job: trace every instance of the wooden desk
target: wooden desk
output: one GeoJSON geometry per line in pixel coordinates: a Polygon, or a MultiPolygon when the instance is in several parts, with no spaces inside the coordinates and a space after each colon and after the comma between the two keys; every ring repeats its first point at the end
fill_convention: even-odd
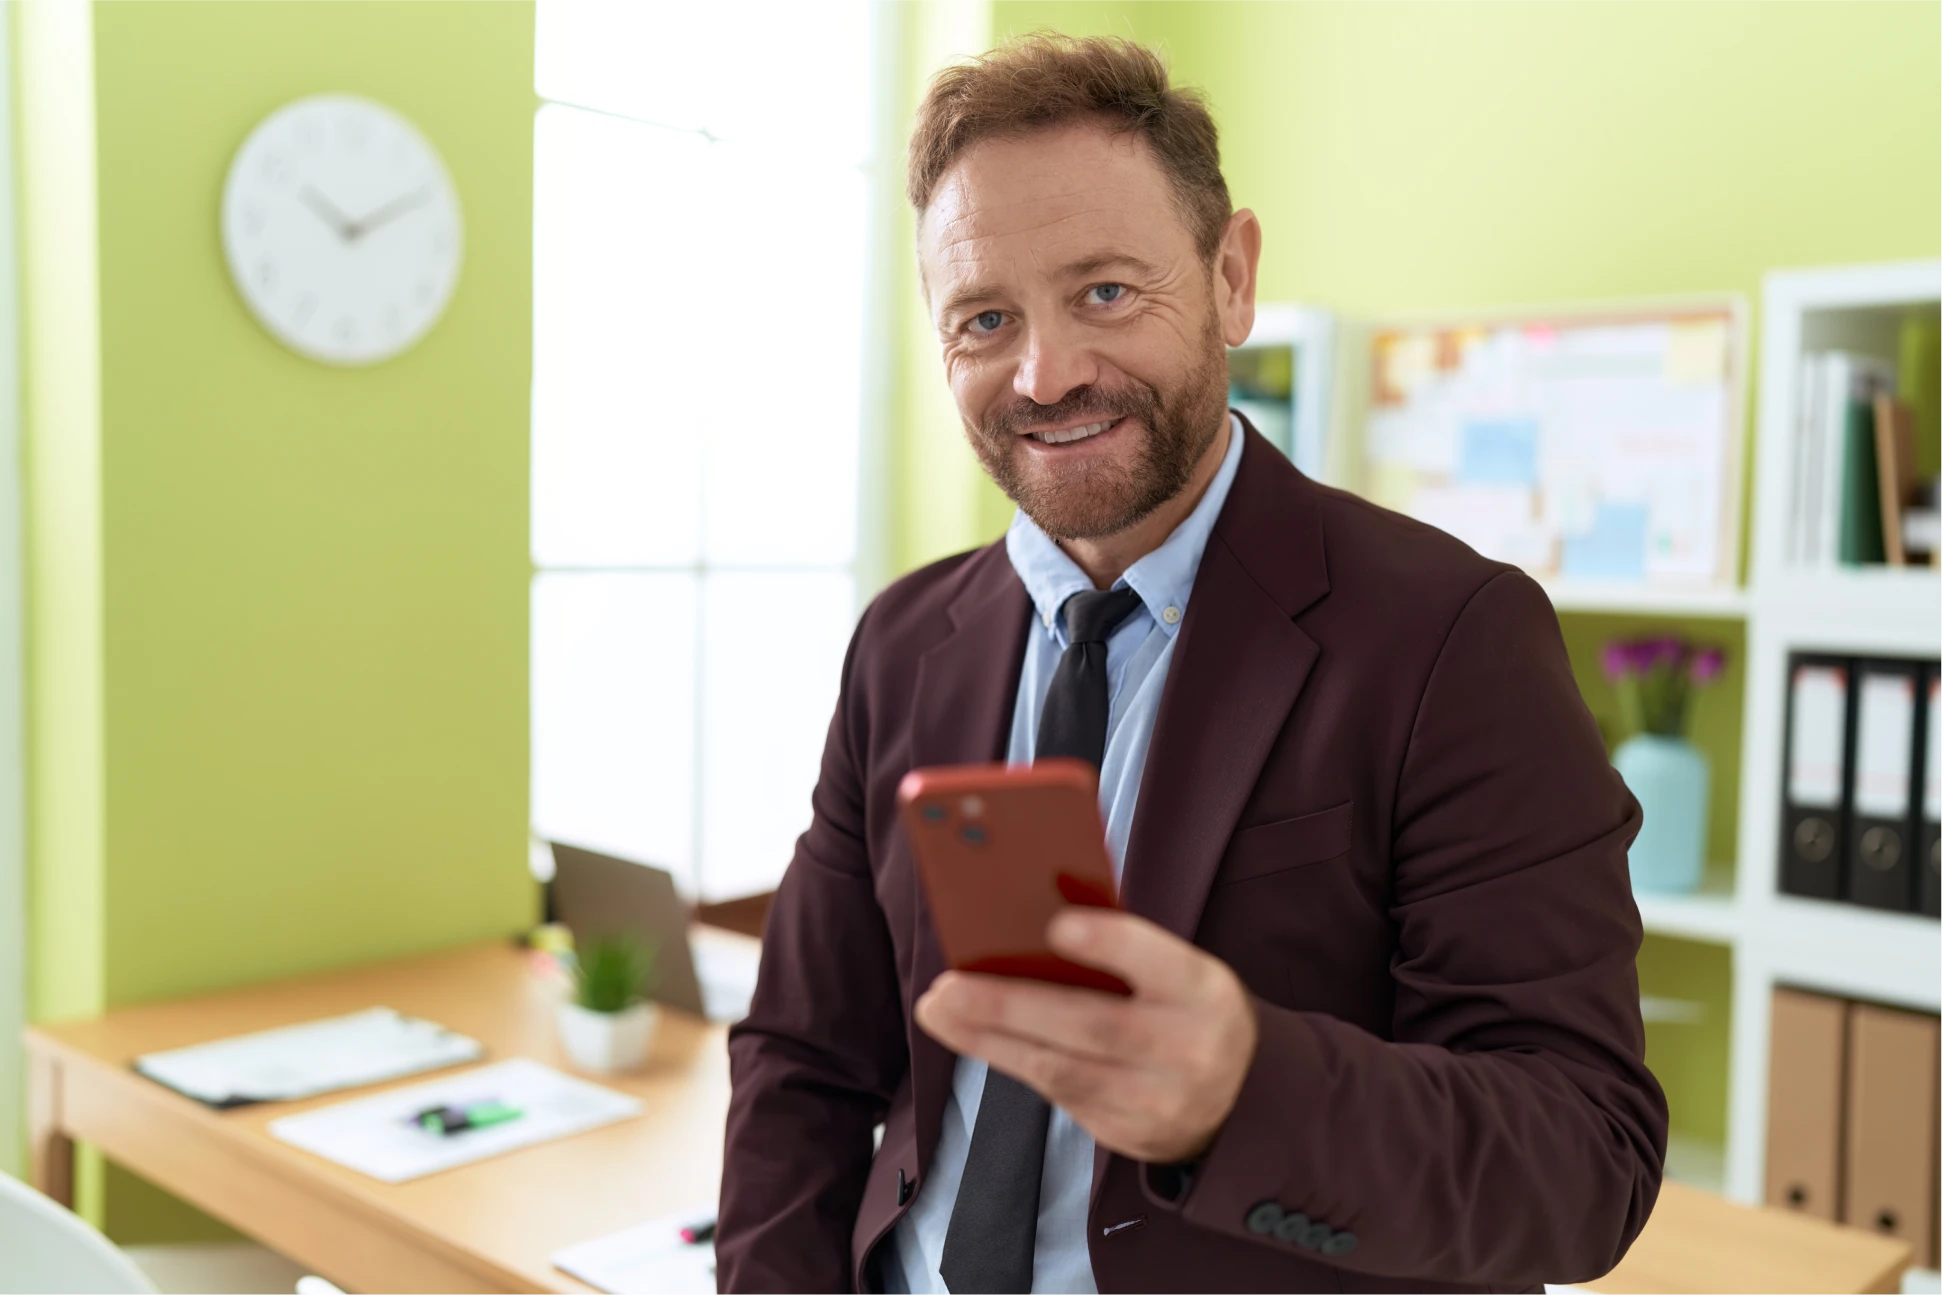
{"type": "Polygon", "coordinates": [[[297,1102],[214,1111],[140,1076],[128,1067],[136,1055],[380,1005],[439,1022],[481,1040],[490,1060],[525,1055],[568,1070],[556,1040],[553,1011],[558,990],[529,971],[524,953],[496,944],[165,1004],[118,1010],[98,1019],[29,1029],[31,1170],[35,1186],[64,1202],[71,1201],[72,1143],[78,1140],[350,1291],[582,1291],[589,1289],[550,1266],[549,1253],[651,1218],[712,1204],[718,1193],[728,1080],[723,1028],[664,1009],[650,1062],[639,1074],[600,1080],[640,1097],[646,1112],[638,1118],[399,1185],[383,1184],[275,1140],[265,1126],[279,1116],[421,1081],[429,1076],[297,1102]]]}
{"type": "Polygon", "coordinates": [[[1750,1292],[1843,1292],[1867,1295],[1898,1292],[1912,1253],[1905,1242],[1781,1209],[1745,1206],[1704,1191],[1667,1180],[1647,1225],[1616,1269],[1588,1285],[1593,1291],[1616,1293],[1750,1292]]]}
{"type": "MultiPolygon", "coordinates": [[[[272,1139],[264,1126],[284,1114],[346,1100],[349,1093],[217,1113],[130,1070],[135,1055],[380,1005],[440,1022],[480,1039],[492,1059],[524,1054],[566,1069],[553,1029],[554,988],[529,972],[525,955],[507,945],[493,945],[177,1002],[121,1010],[98,1019],[29,1030],[31,1167],[34,1184],[58,1200],[70,1200],[73,1140],[88,1140],[109,1157],[351,1291],[585,1291],[546,1259],[565,1246],[716,1199],[729,1082],[722,1027],[664,1010],[650,1063],[639,1075],[602,1080],[641,1097],[647,1110],[638,1118],[403,1184],[385,1185],[272,1139]]],[[[1589,1285],[1599,1292],[1896,1291],[1910,1254],[1904,1243],[1786,1212],[1745,1207],[1668,1181],[1650,1223],[1618,1269],[1589,1285]]],[[[385,1087],[424,1082],[421,1075],[385,1087]]]]}

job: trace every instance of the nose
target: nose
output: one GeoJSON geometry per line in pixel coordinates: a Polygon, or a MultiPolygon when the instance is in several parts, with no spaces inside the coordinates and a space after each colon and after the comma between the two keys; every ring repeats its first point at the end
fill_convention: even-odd
{"type": "Polygon", "coordinates": [[[1027,329],[1024,351],[1014,378],[1013,386],[1016,393],[1041,405],[1053,405],[1073,390],[1098,381],[1098,364],[1074,335],[1053,323],[1032,325],[1027,329]]]}

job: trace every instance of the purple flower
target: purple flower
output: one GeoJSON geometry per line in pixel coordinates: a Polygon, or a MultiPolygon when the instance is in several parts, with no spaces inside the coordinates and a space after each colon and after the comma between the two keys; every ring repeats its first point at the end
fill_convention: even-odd
{"type": "Polygon", "coordinates": [[[1616,683],[1629,676],[1636,667],[1631,645],[1624,641],[1612,641],[1605,646],[1602,653],[1603,670],[1609,682],[1616,683]]]}
{"type": "Polygon", "coordinates": [[[1724,667],[1724,653],[1720,647],[1709,647],[1700,651],[1694,658],[1691,668],[1691,678],[1694,683],[1702,685],[1709,683],[1720,675],[1724,667]]]}
{"type": "Polygon", "coordinates": [[[1676,638],[1664,637],[1642,643],[1645,668],[1661,665],[1676,668],[1684,664],[1688,653],[1688,648],[1685,642],[1676,638]]]}

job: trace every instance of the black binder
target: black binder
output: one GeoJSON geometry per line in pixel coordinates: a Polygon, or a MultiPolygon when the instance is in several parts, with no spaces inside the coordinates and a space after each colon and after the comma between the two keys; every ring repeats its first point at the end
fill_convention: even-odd
{"type": "Polygon", "coordinates": [[[1916,725],[1921,666],[1915,661],[1866,659],[1857,661],[1851,675],[1850,702],[1852,733],[1846,895],[1855,904],[1906,912],[1916,904],[1914,880],[1917,734],[1916,725]]]}
{"type": "Polygon", "coordinates": [[[1781,776],[1782,814],[1778,881],[1782,893],[1829,900],[1840,899],[1847,829],[1850,760],[1854,731],[1850,681],[1853,663],[1846,657],[1798,653],[1789,656],[1787,675],[1787,724],[1781,776]]]}
{"type": "Polygon", "coordinates": [[[1942,815],[1942,671],[1934,661],[1925,667],[1919,691],[1917,756],[1919,767],[1917,784],[1920,788],[1916,858],[1914,863],[1918,910],[1930,917],[1942,916],[1942,832],[1937,821],[1942,815]]]}

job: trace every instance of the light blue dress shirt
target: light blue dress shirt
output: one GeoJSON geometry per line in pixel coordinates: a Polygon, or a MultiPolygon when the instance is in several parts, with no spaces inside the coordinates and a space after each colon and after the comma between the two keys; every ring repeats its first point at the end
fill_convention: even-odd
{"type": "MultiPolygon", "coordinates": [[[[1116,879],[1122,869],[1141,777],[1177,637],[1204,550],[1237,472],[1244,436],[1231,414],[1229,444],[1221,465],[1199,504],[1161,546],[1134,563],[1113,587],[1135,589],[1143,604],[1107,640],[1107,667],[1110,709],[1099,791],[1109,851],[1116,879]]],[[[893,1232],[894,1250],[880,1270],[892,1289],[922,1293],[947,1291],[938,1269],[988,1070],[983,1060],[959,1058],[929,1173],[916,1199],[893,1232]]],[[[1038,613],[1038,626],[1028,639],[1006,757],[1013,764],[1031,764],[1043,702],[1068,641],[1060,608],[1071,595],[1094,588],[1088,576],[1022,511],[1016,515],[1006,538],[1008,554],[1038,613]]],[[[1094,1140],[1061,1109],[1053,1108],[1043,1163],[1032,1289],[1039,1292],[1096,1292],[1086,1232],[1094,1153],[1094,1140]]]]}

